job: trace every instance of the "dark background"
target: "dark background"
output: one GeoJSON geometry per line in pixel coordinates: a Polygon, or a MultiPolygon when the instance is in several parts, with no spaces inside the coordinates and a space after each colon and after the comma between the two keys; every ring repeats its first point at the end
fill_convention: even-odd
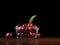
{"type": "MultiPolygon", "coordinates": [[[[49,10],[48,5],[49,7],[48,3],[42,3],[34,1],[35,2],[32,2],[28,3],[30,2],[24,3],[26,2],[18,3],[15,2],[14,4],[13,1],[11,4],[10,2],[6,3],[1,3],[1,7],[0,10],[1,8],[0,12],[1,10],[0,17],[0,37],[5,37],[5,35],[7,32],[11,32],[15,38],[16,36],[16,34],[14,33],[16,33],[14,28],[17,24],[21,24],[28,23],[28,21],[31,16],[36,14],[38,16],[34,19],[33,24],[37,25],[40,29],[39,32],[41,35],[41,37],[59,37],[59,33],[60,35],[59,31],[57,31],[54,29],[52,29],[52,24],[51,27],[51,31],[49,27],[48,29],[49,25],[49,21],[48,23],[49,18],[48,15],[49,17],[49,12],[50,8],[49,10]]],[[[52,11],[53,10],[51,10],[51,11],[52,11]]]]}

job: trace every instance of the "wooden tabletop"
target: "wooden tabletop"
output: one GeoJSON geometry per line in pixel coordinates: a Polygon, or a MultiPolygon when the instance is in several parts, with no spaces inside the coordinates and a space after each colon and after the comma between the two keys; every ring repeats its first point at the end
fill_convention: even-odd
{"type": "Polygon", "coordinates": [[[36,39],[30,38],[22,38],[18,39],[14,38],[9,39],[5,38],[0,38],[0,45],[60,45],[60,38],[40,38],[36,39]]]}

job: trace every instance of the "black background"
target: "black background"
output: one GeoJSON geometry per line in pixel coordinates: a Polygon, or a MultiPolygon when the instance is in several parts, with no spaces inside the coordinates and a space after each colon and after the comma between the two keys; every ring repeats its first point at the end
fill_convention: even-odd
{"type": "MultiPolygon", "coordinates": [[[[21,2],[23,3],[19,2],[20,3],[16,2],[13,2],[1,3],[1,7],[0,10],[1,8],[0,12],[1,10],[0,17],[0,37],[5,37],[5,35],[7,32],[11,32],[15,38],[16,34],[14,33],[16,33],[14,28],[17,24],[21,24],[28,23],[29,18],[33,15],[37,15],[38,16],[34,19],[33,24],[37,25],[40,29],[39,32],[41,35],[41,37],[59,37],[59,33],[60,34],[58,30],[57,31],[54,29],[52,29],[53,28],[51,24],[51,26],[52,27],[48,28],[49,26],[49,21],[48,23],[49,17],[50,12],[49,14],[49,12],[50,8],[48,8],[49,4],[47,3],[42,3],[34,1],[32,2],[21,2]],[[51,28],[51,29],[50,29],[50,28],[51,28]]],[[[52,11],[52,10],[51,9],[51,11],[52,11]]]]}

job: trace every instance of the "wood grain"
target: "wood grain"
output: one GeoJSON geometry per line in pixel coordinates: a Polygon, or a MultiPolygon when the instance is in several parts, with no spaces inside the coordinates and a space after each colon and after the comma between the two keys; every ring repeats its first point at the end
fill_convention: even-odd
{"type": "Polygon", "coordinates": [[[29,38],[23,38],[19,39],[13,38],[9,39],[5,38],[0,38],[0,45],[60,45],[60,38],[41,38],[37,39],[29,38]]]}

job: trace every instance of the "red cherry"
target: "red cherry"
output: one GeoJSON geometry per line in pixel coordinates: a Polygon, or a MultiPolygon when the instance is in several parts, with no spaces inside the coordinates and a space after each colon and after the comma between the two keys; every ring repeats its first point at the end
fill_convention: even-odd
{"type": "Polygon", "coordinates": [[[32,23],[28,23],[27,26],[32,26],[32,23]]]}
{"type": "Polygon", "coordinates": [[[6,35],[7,39],[8,38],[12,37],[12,33],[8,32],[6,35]]]}
{"type": "Polygon", "coordinates": [[[31,29],[31,27],[28,27],[28,29],[31,29]]]}
{"type": "Polygon", "coordinates": [[[38,32],[37,37],[40,37],[40,34],[38,32]]]}
{"type": "Polygon", "coordinates": [[[30,32],[30,35],[32,35],[32,32],[30,32]]]}

